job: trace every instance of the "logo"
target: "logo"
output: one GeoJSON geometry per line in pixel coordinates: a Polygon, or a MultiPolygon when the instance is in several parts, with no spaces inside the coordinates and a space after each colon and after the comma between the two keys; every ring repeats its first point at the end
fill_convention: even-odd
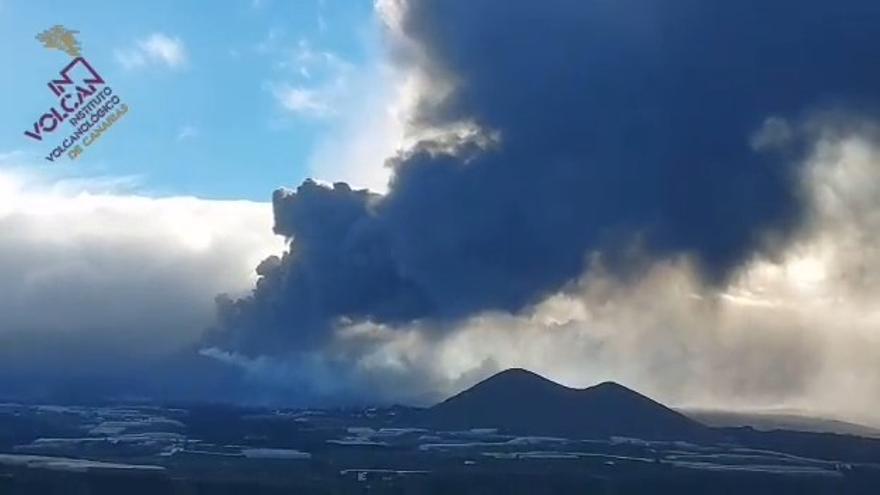
{"type": "Polygon", "coordinates": [[[79,41],[73,36],[79,32],[68,30],[61,25],[57,25],[42,33],[38,34],[36,38],[43,43],[46,48],[60,50],[66,53],[72,57],[81,57],[81,47],[79,41]]]}
{"type": "Polygon", "coordinates": [[[47,49],[62,51],[73,59],[59,71],[59,77],[49,81],[47,85],[56,103],[36,119],[23,133],[27,138],[41,142],[52,138],[55,132],[65,128],[62,124],[70,124],[67,132],[61,131],[64,137],[46,156],[46,161],[53,162],[66,154],[70,160],[75,160],[128,112],[128,107],[87,60],[82,56],[80,43],[75,35],[79,33],[57,25],[35,36],[47,49]]]}

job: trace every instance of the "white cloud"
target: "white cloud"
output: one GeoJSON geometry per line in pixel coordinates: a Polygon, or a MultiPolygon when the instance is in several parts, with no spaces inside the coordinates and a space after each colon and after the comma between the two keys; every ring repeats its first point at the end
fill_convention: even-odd
{"type": "MultiPolygon", "coordinates": [[[[212,201],[189,197],[148,197],[129,190],[130,180],[52,180],[10,167],[8,156],[0,170],[0,342],[0,359],[5,365],[41,369],[54,366],[49,361],[62,355],[67,362],[88,362],[93,359],[114,359],[125,362],[172,352],[196,341],[214,319],[214,297],[221,292],[242,293],[254,284],[254,266],[267,255],[282,250],[282,240],[271,233],[272,221],[271,205],[241,201],[212,201]]],[[[89,370],[114,373],[89,366],[89,370]]]]}
{"type": "Polygon", "coordinates": [[[171,37],[162,33],[153,33],[146,38],[138,40],[132,48],[115,50],[115,55],[118,62],[126,69],[135,69],[153,65],[163,66],[174,69],[182,67],[187,63],[188,56],[183,41],[177,37],[171,37]]]}
{"type": "Polygon", "coordinates": [[[266,39],[256,46],[257,52],[270,53],[281,58],[274,65],[275,69],[283,73],[283,79],[277,78],[266,84],[282,109],[299,117],[324,118],[339,115],[339,110],[353,95],[353,80],[356,73],[354,66],[332,52],[314,49],[306,39],[300,39],[293,48],[285,47],[282,33],[278,31],[270,31],[266,39]]]}
{"type": "Polygon", "coordinates": [[[179,128],[176,137],[177,141],[183,141],[192,139],[198,137],[201,131],[195,126],[190,124],[186,124],[179,128]]]}
{"type": "Polygon", "coordinates": [[[330,106],[332,99],[326,90],[314,89],[286,84],[282,84],[273,88],[273,93],[277,101],[284,109],[297,114],[314,117],[326,117],[332,114],[330,106]]]}
{"type": "Polygon", "coordinates": [[[759,151],[778,149],[787,146],[794,137],[794,131],[786,120],[776,117],[771,117],[766,119],[762,126],[757,132],[753,134],[750,140],[750,144],[754,150],[759,151]]]}

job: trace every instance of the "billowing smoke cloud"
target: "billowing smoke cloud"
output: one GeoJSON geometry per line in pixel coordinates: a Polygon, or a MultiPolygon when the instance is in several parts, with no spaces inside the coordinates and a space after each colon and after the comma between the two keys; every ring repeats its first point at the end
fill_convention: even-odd
{"type": "MultiPolygon", "coordinates": [[[[789,127],[792,133],[809,133],[814,148],[804,163],[803,192],[810,218],[777,259],[758,258],[742,266],[723,289],[703,285],[688,259],[656,263],[636,281],[624,284],[597,267],[580,280],[577,289],[550,297],[529,312],[516,316],[489,312],[467,320],[456,331],[440,339],[414,338],[419,330],[414,325],[401,332],[375,326],[368,332],[360,329],[359,345],[352,345],[353,331],[338,341],[359,350],[354,366],[367,372],[403,378],[412,367],[432,376],[442,391],[453,391],[460,376],[487,367],[492,371],[512,366],[526,366],[570,384],[582,386],[608,379],[620,380],[672,403],[732,408],[754,407],[807,409],[880,424],[876,408],[880,383],[880,305],[880,241],[880,137],[876,125],[831,122],[825,117],[789,127]]],[[[410,381],[408,393],[417,394],[419,383],[410,381]]]]}
{"type": "Polygon", "coordinates": [[[745,264],[757,258],[776,259],[812,215],[800,184],[808,145],[773,117],[796,120],[826,106],[866,108],[876,104],[880,78],[875,46],[880,39],[880,11],[872,0],[858,0],[842,5],[821,1],[666,2],[662,0],[513,2],[421,1],[389,0],[380,4],[389,25],[395,59],[422,84],[411,113],[408,134],[414,144],[390,160],[395,172],[387,194],[380,196],[339,184],[330,187],[311,182],[274,195],[275,231],[291,241],[289,252],[261,264],[259,284],[249,298],[221,303],[221,323],[209,343],[249,355],[313,349],[332,341],[335,330],[373,323],[387,329],[418,324],[435,332],[486,312],[517,315],[562,290],[574,290],[597,258],[608,278],[637,281],[659,263],[686,259],[696,282],[723,289],[745,264]]]}
{"type": "Polygon", "coordinates": [[[752,139],[767,154],[798,140],[811,143],[798,182],[807,218],[775,258],[757,256],[740,266],[723,286],[705,284],[690,256],[652,262],[638,277],[622,281],[595,257],[586,273],[568,288],[521,312],[487,311],[464,319],[447,332],[436,332],[431,321],[419,321],[401,326],[364,322],[344,325],[322,349],[293,355],[252,357],[213,349],[205,354],[245,370],[253,387],[265,390],[298,387],[316,396],[429,404],[501,369],[514,366],[530,368],[572,386],[587,386],[607,379],[620,381],[671,404],[730,408],[797,409],[880,425],[876,407],[880,385],[880,305],[880,133],[876,124],[841,115],[821,114],[801,122],[770,117],[752,139]]]}

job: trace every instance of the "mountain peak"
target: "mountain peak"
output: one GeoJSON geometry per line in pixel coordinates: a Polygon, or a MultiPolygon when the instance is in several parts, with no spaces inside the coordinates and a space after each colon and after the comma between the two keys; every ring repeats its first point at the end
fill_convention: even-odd
{"type": "Polygon", "coordinates": [[[513,367],[499,372],[494,375],[494,377],[505,376],[532,376],[544,378],[537,374],[524,368],[517,367],[513,367]]]}
{"type": "Polygon", "coordinates": [[[585,389],[569,388],[523,368],[510,368],[494,375],[425,411],[424,417],[426,425],[441,429],[497,428],[513,433],[558,436],[573,438],[606,438],[612,436],[629,436],[648,439],[691,439],[705,435],[708,428],[618,383],[607,381],[585,389]]]}
{"type": "Polygon", "coordinates": [[[487,378],[475,385],[472,389],[489,385],[503,384],[509,386],[539,386],[576,391],[608,392],[625,393],[631,394],[635,396],[641,396],[641,394],[619,383],[612,381],[605,381],[595,385],[582,389],[578,389],[566,386],[558,383],[530,370],[516,367],[507,369],[499,372],[487,378]]]}
{"type": "Polygon", "coordinates": [[[612,381],[605,381],[590,387],[593,388],[618,388],[630,390],[628,388],[616,382],[612,381]]]}
{"type": "Polygon", "coordinates": [[[485,384],[501,382],[515,384],[531,383],[553,385],[562,386],[555,382],[527,369],[521,368],[509,368],[493,375],[479,383],[475,387],[485,384]]]}
{"type": "Polygon", "coordinates": [[[612,392],[621,393],[625,393],[637,395],[642,395],[637,392],[619,383],[612,381],[605,381],[600,383],[584,389],[584,390],[612,392]]]}

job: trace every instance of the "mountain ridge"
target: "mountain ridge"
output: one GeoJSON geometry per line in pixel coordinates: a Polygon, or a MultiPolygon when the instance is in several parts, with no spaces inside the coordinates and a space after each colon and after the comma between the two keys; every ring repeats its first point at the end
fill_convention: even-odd
{"type": "Polygon", "coordinates": [[[586,438],[633,437],[649,440],[686,440],[707,439],[715,436],[711,429],[619,383],[608,381],[584,388],[567,387],[528,370],[520,368],[512,368],[498,373],[457,394],[425,410],[422,415],[422,423],[438,429],[454,429],[493,428],[517,434],[558,436],[572,438],[586,438]]]}

